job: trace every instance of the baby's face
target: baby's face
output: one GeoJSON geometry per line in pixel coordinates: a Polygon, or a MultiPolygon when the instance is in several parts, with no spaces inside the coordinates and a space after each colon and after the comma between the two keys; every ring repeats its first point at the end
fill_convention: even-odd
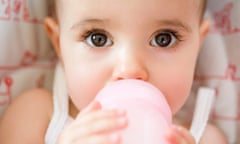
{"type": "Polygon", "coordinates": [[[94,99],[98,91],[106,85],[114,81],[125,79],[139,79],[150,82],[160,89],[166,97],[171,108],[174,113],[182,106],[189,94],[192,83],[195,65],[204,28],[200,29],[199,2],[192,0],[95,0],[58,0],[59,4],[58,11],[58,19],[59,33],[59,47],[56,48],[64,65],[67,81],[69,94],[77,108],[81,109],[94,99]]]}

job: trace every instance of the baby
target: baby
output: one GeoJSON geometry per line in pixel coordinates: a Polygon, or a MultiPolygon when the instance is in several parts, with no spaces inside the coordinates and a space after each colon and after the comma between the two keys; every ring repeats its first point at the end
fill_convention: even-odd
{"type": "MultiPolygon", "coordinates": [[[[67,87],[67,91],[69,98],[69,118],[73,120],[68,125],[65,121],[64,129],[60,129],[61,133],[56,138],[58,144],[118,144],[121,140],[121,136],[116,134],[112,134],[113,131],[126,128],[128,124],[128,119],[125,111],[121,110],[101,110],[100,104],[96,102],[92,102],[100,89],[112,82],[125,79],[136,79],[149,82],[154,85],[162,91],[166,98],[173,114],[175,114],[182,106],[188,97],[192,84],[195,66],[199,51],[200,46],[208,32],[209,22],[203,19],[203,15],[206,1],[202,0],[54,0],[51,6],[51,15],[45,19],[45,27],[51,41],[59,58],[59,62],[64,71],[64,75],[67,87]]],[[[16,98],[4,115],[0,125],[0,143],[9,144],[17,143],[32,144],[49,143],[46,134],[55,112],[54,107],[55,102],[50,92],[42,89],[36,89],[27,92],[16,98]]],[[[166,133],[166,138],[170,144],[194,144],[195,142],[188,130],[180,126],[172,126],[166,133]]],[[[202,142],[211,144],[216,143],[220,144],[225,142],[219,131],[212,126],[208,126],[205,132],[216,136],[214,139],[210,137],[204,136],[202,142]]]]}

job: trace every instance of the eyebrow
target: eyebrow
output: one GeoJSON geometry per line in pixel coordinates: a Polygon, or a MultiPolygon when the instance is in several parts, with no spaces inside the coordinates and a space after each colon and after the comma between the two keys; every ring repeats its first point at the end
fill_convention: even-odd
{"type": "MultiPolygon", "coordinates": [[[[187,24],[177,19],[173,19],[175,20],[158,20],[156,21],[157,25],[161,25],[165,26],[165,25],[178,28],[181,29],[182,29],[187,32],[191,32],[192,31],[191,27],[187,24]]],[[[108,19],[101,19],[89,18],[91,19],[86,19],[78,22],[74,24],[69,28],[72,29],[72,30],[78,28],[79,26],[83,26],[89,24],[102,25],[104,26],[107,22],[108,24],[110,20],[108,19]]]]}
{"type": "Polygon", "coordinates": [[[192,30],[190,26],[189,24],[188,26],[188,24],[181,21],[177,19],[173,19],[175,20],[157,20],[157,24],[160,25],[166,26],[165,25],[178,28],[182,29],[187,32],[191,32],[192,30]]]}
{"type": "Polygon", "coordinates": [[[75,29],[79,27],[79,26],[83,26],[88,24],[103,25],[104,25],[110,21],[107,19],[93,19],[89,18],[91,19],[86,19],[78,22],[74,24],[69,28],[71,29],[75,29]]]}

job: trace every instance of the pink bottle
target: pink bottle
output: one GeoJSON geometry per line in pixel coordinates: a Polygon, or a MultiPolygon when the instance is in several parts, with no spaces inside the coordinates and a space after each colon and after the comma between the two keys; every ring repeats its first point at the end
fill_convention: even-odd
{"type": "Polygon", "coordinates": [[[101,103],[103,109],[107,109],[116,108],[125,109],[127,113],[128,121],[128,127],[125,129],[120,131],[122,138],[122,144],[168,144],[165,140],[164,135],[169,126],[172,122],[172,116],[171,111],[165,98],[161,92],[155,87],[149,83],[143,81],[137,80],[121,80],[112,83],[108,85],[100,91],[95,99],[101,103]]]}

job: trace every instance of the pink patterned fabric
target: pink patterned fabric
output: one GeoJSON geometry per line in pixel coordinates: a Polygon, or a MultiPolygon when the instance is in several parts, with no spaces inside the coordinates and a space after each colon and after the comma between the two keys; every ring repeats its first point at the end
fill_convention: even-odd
{"type": "Polygon", "coordinates": [[[38,87],[42,87],[51,88],[52,75],[54,67],[55,56],[53,51],[50,47],[43,25],[43,19],[47,12],[47,0],[0,0],[0,67],[0,115],[17,95],[26,90],[31,88],[38,87]]]}
{"type": "Polygon", "coordinates": [[[213,88],[216,90],[216,99],[211,116],[211,120],[224,130],[229,140],[229,144],[240,144],[240,76],[240,10],[240,0],[209,0],[208,5],[208,12],[206,16],[212,20],[212,24],[211,26],[210,33],[206,39],[200,54],[196,70],[195,79],[191,96],[188,102],[184,107],[182,111],[178,115],[178,116],[188,121],[191,121],[197,90],[200,86],[205,86],[213,88]]]}

